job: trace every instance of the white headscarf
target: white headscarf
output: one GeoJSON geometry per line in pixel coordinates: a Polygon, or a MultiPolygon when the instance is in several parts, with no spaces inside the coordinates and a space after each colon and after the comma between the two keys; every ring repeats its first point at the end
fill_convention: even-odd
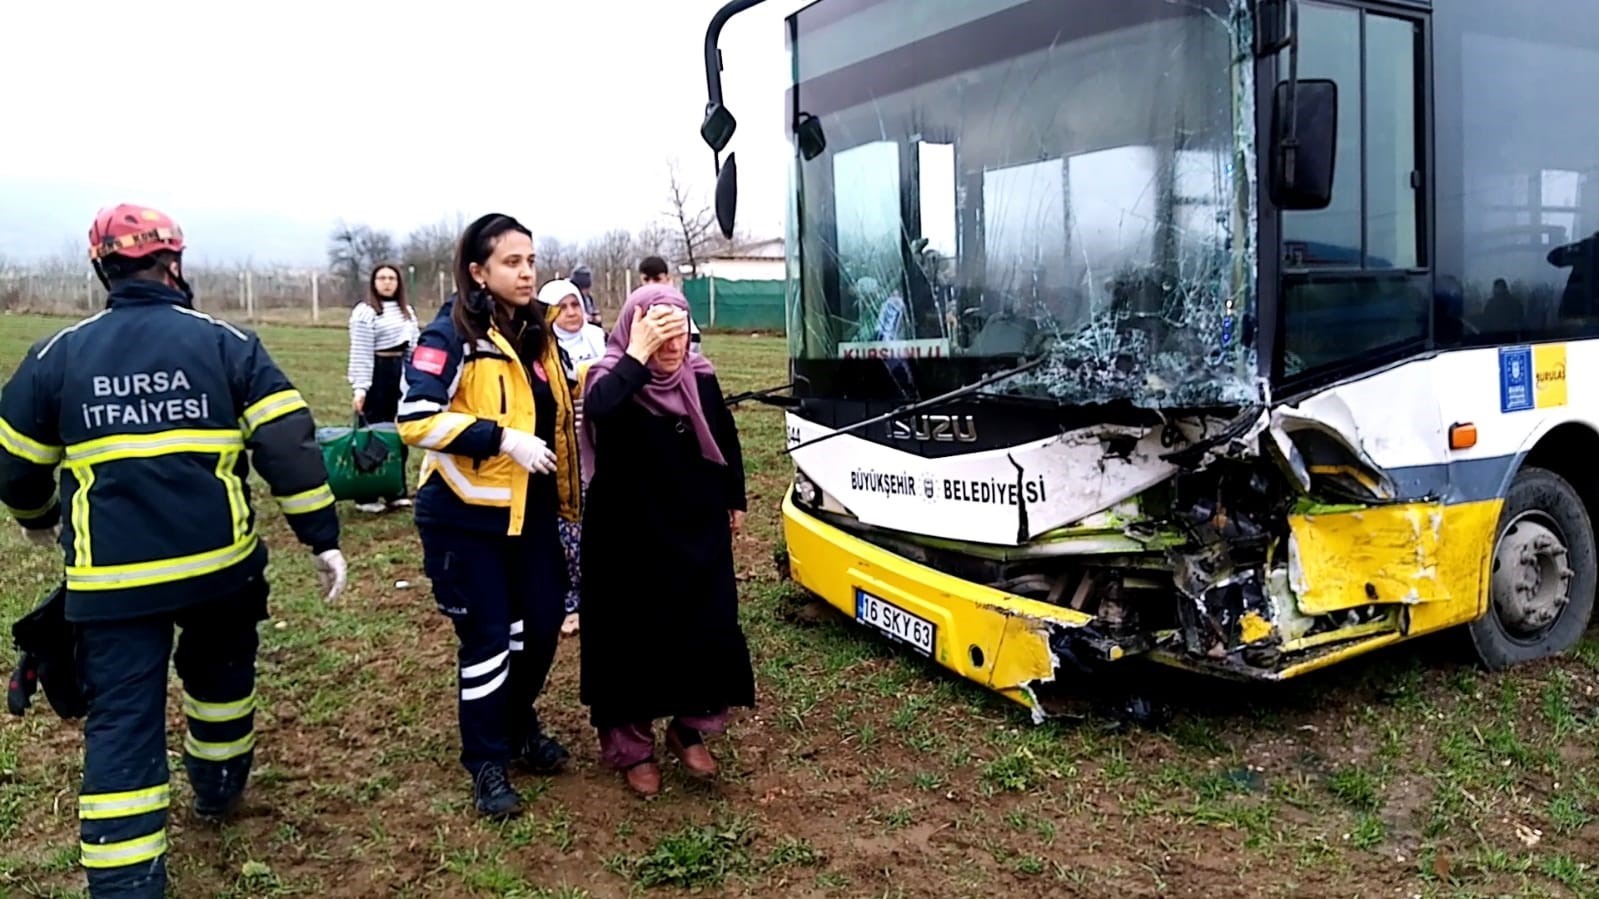
{"type": "Polygon", "coordinates": [[[547,307],[546,318],[561,347],[565,351],[570,368],[567,373],[569,377],[575,377],[576,369],[586,363],[598,360],[605,354],[606,338],[602,329],[586,322],[576,331],[567,331],[558,324],[557,320],[559,304],[568,296],[575,296],[582,302],[581,292],[574,283],[564,278],[548,282],[537,294],[538,301],[547,307]]]}

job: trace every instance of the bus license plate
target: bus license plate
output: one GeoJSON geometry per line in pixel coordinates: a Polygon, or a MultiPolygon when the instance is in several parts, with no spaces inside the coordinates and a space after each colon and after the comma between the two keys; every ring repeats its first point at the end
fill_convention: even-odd
{"type": "Polygon", "coordinates": [[[856,616],[858,621],[874,628],[894,639],[908,644],[923,654],[930,657],[934,654],[935,626],[932,622],[908,612],[883,599],[857,589],[856,594],[856,616]]]}

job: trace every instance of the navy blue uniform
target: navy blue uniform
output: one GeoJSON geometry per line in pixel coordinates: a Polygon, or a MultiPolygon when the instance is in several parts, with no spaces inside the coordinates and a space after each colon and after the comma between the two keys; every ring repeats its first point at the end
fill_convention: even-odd
{"type": "Polygon", "coordinates": [[[254,335],[195,311],[181,293],[155,281],[116,283],[105,310],[33,345],[0,395],[0,499],[25,528],[49,528],[59,523],[66,564],[66,617],[80,626],[84,680],[89,702],[80,815],[83,860],[94,896],[161,896],[165,882],[166,818],[170,797],[165,749],[166,674],[175,625],[181,628],[174,661],[183,685],[187,721],[184,760],[202,814],[222,811],[241,795],[253,761],[257,623],[267,616],[266,549],[257,536],[248,480],[251,461],[276,497],[298,539],[318,553],[338,547],[339,525],[308,406],[254,335]]]}
{"type": "MultiPolygon", "coordinates": [[[[485,765],[506,766],[543,734],[533,704],[545,682],[559,642],[568,579],[556,522],[561,499],[557,477],[525,474],[498,450],[504,427],[521,427],[559,449],[560,410],[551,384],[530,372],[509,345],[487,340],[469,346],[458,337],[448,302],[423,332],[404,372],[405,397],[399,408],[399,428],[407,442],[427,450],[414,512],[424,553],[424,564],[439,610],[452,620],[459,642],[458,709],[464,767],[476,778],[485,765]],[[512,478],[526,481],[519,491],[512,478]]],[[[561,471],[575,480],[575,459],[561,471]]]]}

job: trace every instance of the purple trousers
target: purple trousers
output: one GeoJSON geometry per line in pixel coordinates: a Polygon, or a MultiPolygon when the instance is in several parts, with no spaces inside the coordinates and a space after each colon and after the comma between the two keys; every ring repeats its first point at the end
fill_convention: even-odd
{"type": "MultiPolygon", "coordinates": [[[[655,722],[642,722],[621,727],[600,729],[599,736],[602,764],[617,770],[623,770],[653,759],[655,752],[655,722]]],[[[701,716],[677,716],[668,726],[701,734],[720,734],[725,732],[729,713],[725,710],[713,714],[701,716]]]]}

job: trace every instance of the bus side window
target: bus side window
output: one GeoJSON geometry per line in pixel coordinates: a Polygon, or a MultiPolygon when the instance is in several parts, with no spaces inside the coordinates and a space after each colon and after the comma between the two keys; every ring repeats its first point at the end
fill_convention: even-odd
{"type": "Polygon", "coordinates": [[[1437,53],[1439,188],[1439,269],[1460,284],[1458,338],[1441,345],[1483,345],[1599,336],[1599,147],[1592,116],[1585,113],[1599,79],[1599,27],[1592,0],[1518,0],[1514,14],[1496,0],[1456,0],[1439,6],[1434,18],[1437,53]]]}

